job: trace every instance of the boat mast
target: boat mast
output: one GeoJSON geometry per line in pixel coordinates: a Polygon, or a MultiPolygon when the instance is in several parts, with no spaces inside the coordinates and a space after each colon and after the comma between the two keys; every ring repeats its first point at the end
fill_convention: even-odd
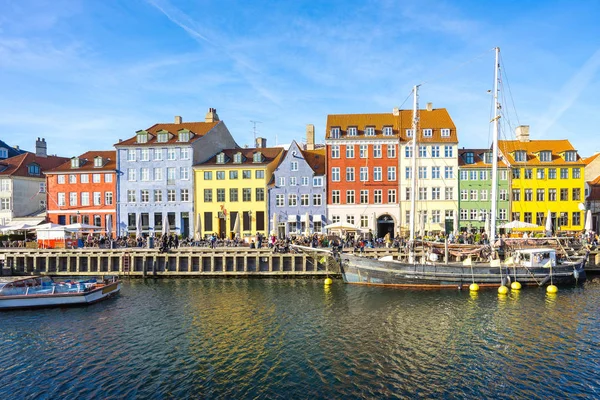
{"type": "Polygon", "coordinates": [[[415,85],[413,89],[413,108],[412,131],[413,135],[412,156],[412,177],[411,198],[410,221],[410,234],[409,241],[413,243],[415,236],[415,228],[416,206],[417,184],[417,164],[416,160],[418,152],[417,153],[418,119],[418,89],[419,85],[415,85]]]}
{"type": "Polygon", "coordinates": [[[498,164],[498,146],[499,124],[500,114],[499,116],[500,106],[498,98],[499,88],[499,71],[500,67],[499,60],[499,54],[500,50],[497,46],[495,49],[495,65],[494,88],[494,104],[493,133],[492,156],[492,179],[491,202],[490,239],[490,242],[493,246],[496,240],[497,201],[498,164]]]}

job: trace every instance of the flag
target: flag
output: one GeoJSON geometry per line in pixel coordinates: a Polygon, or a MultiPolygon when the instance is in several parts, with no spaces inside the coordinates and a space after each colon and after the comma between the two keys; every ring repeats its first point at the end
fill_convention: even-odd
{"type": "Polygon", "coordinates": [[[550,258],[543,266],[543,268],[551,268],[552,265],[551,260],[550,258]]]}
{"type": "Polygon", "coordinates": [[[325,264],[327,262],[327,258],[328,257],[325,256],[321,257],[319,261],[321,264],[325,264]]]}
{"type": "Polygon", "coordinates": [[[472,261],[471,257],[469,257],[464,260],[463,261],[463,266],[470,266],[472,265],[472,261]]]}

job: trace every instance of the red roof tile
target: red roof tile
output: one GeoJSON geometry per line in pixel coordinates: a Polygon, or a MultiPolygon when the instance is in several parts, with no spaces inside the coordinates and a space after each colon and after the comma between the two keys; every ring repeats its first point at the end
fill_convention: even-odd
{"type": "Polygon", "coordinates": [[[561,154],[566,151],[576,151],[569,140],[564,140],[532,140],[527,142],[523,142],[518,140],[503,140],[498,142],[499,149],[511,165],[517,164],[522,165],[584,165],[581,157],[577,154],[577,161],[573,162],[569,162],[565,161],[561,154]],[[526,162],[516,162],[514,158],[514,152],[518,150],[522,150],[526,151],[526,162]],[[541,162],[537,154],[542,151],[551,151],[551,161],[547,162],[541,162]]]}
{"type": "Polygon", "coordinates": [[[226,157],[225,163],[216,163],[218,153],[205,162],[195,165],[200,166],[209,166],[207,165],[234,167],[241,165],[253,166],[269,164],[284,153],[284,149],[280,147],[273,147],[269,148],[250,148],[228,149],[222,150],[226,157]],[[260,151],[265,159],[260,163],[253,162],[253,154],[260,151]],[[242,163],[233,163],[234,155],[238,152],[242,154],[242,163]]]}
{"type": "Polygon", "coordinates": [[[303,154],[304,158],[310,167],[312,168],[316,175],[325,175],[326,150],[324,147],[313,150],[301,150],[303,154]]]}
{"type": "Polygon", "coordinates": [[[89,151],[79,156],[81,166],[78,168],[71,168],[71,160],[68,161],[46,172],[47,173],[56,173],[67,172],[71,173],[97,171],[116,171],[116,151],[89,151]],[[103,157],[103,167],[94,167],[94,159],[97,157],[103,157]]]}
{"type": "Polygon", "coordinates": [[[0,161],[0,176],[15,176],[28,177],[43,178],[43,175],[46,171],[56,167],[61,164],[69,160],[68,158],[53,156],[42,157],[38,156],[33,153],[25,153],[20,155],[19,155],[0,161]],[[38,175],[29,174],[28,166],[35,163],[40,166],[40,174],[38,175]]]}
{"type": "Polygon", "coordinates": [[[588,165],[596,159],[600,154],[600,152],[588,157],[583,159],[584,164],[587,166],[588,165]]]}
{"type": "Polygon", "coordinates": [[[186,129],[194,133],[194,134],[187,143],[191,143],[199,139],[221,122],[220,120],[215,122],[183,122],[179,124],[173,123],[158,123],[145,130],[150,133],[147,143],[137,143],[137,133],[133,137],[115,144],[115,146],[127,146],[131,145],[140,146],[152,146],[157,144],[157,132],[164,130],[174,135],[166,142],[160,142],[160,145],[176,144],[180,145],[183,143],[178,141],[178,132],[183,129],[186,129]]]}

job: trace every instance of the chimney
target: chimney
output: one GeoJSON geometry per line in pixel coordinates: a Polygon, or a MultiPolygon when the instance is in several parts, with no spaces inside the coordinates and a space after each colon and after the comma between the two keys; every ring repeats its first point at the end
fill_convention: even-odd
{"type": "Polygon", "coordinates": [[[38,137],[36,141],[36,156],[41,157],[47,157],[47,145],[44,138],[39,139],[41,138],[38,137]]]}
{"type": "Polygon", "coordinates": [[[177,124],[182,124],[182,117],[180,116],[175,116],[174,119],[174,123],[177,124]]]}
{"type": "Polygon", "coordinates": [[[313,124],[307,124],[306,129],[306,150],[314,150],[315,148],[315,128],[313,124]]]}
{"type": "Polygon", "coordinates": [[[266,138],[258,137],[256,139],[256,148],[266,148],[267,140],[266,138]]]}
{"type": "Polygon", "coordinates": [[[215,108],[209,108],[207,113],[205,117],[205,122],[209,123],[211,122],[215,122],[219,121],[219,117],[218,116],[215,108]]]}
{"type": "Polygon", "coordinates": [[[393,116],[399,116],[400,112],[399,113],[399,109],[398,107],[394,107],[393,110],[393,116]]]}
{"type": "Polygon", "coordinates": [[[523,142],[528,142],[530,141],[529,134],[529,126],[527,125],[519,125],[515,130],[515,134],[518,141],[523,142]]]}
{"type": "Polygon", "coordinates": [[[432,102],[428,102],[426,108],[427,111],[432,111],[432,102]]]}

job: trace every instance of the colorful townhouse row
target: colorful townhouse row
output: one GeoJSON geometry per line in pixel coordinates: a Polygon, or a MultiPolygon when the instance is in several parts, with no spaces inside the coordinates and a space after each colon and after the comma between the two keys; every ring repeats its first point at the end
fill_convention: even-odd
{"type": "MultiPolygon", "coordinates": [[[[159,123],[115,144],[112,151],[91,151],[70,159],[46,155],[46,142],[38,138],[36,153],[7,154],[16,150],[0,143],[0,173],[0,223],[7,224],[17,216],[46,209],[49,222],[64,224],[78,222],[98,226],[114,235],[134,234],[140,227],[144,235],[160,234],[167,223],[171,231],[187,237],[212,233],[231,238],[236,232],[245,237],[274,232],[281,236],[299,233],[324,232],[327,224],[343,222],[382,238],[385,234],[406,234],[409,228],[411,197],[415,192],[417,230],[429,232],[448,232],[460,229],[482,229],[491,212],[492,153],[490,148],[470,149],[459,148],[457,129],[446,108],[433,108],[430,103],[418,113],[418,130],[413,132],[412,110],[394,109],[391,113],[328,115],[324,146],[316,144],[314,125],[306,126],[306,143],[293,142],[287,147],[267,147],[265,139],[258,138],[255,148],[240,147],[214,109],[209,109],[203,122],[185,122],[177,116],[173,123],[159,123]],[[412,174],[417,174],[417,188],[412,188],[412,174]],[[418,169],[412,170],[413,156],[418,169]],[[21,181],[28,182],[26,191],[21,181]]],[[[582,159],[568,140],[530,140],[528,126],[519,126],[515,140],[499,142],[497,224],[515,220],[537,224],[543,229],[546,217],[550,213],[555,231],[581,231],[585,217],[584,196],[599,194],[600,158],[582,159]],[[588,172],[595,176],[586,183],[588,172]]]]}

